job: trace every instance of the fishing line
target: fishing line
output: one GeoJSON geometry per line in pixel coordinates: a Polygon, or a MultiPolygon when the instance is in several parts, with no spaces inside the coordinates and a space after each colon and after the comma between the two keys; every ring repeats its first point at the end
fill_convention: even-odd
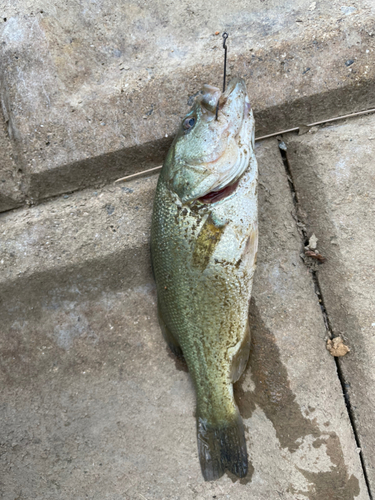
{"type": "MultiPolygon", "coordinates": [[[[229,36],[227,32],[224,32],[222,36],[223,38],[223,47],[225,51],[224,56],[224,66],[223,85],[223,93],[225,92],[226,76],[226,72],[227,54],[227,50],[226,41],[228,37],[229,36]]],[[[218,119],[219,101],[219,99],[217,104],[216,111],[216,120],[218,119]]]]}

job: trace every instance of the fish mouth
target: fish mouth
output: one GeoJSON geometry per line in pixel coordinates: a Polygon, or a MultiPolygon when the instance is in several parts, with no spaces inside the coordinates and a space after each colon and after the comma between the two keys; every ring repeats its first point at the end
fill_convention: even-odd
{"type": "MultiPolygon", "coordinates": [[[[235,79],[230,82],[226,91],[222,94],[219,89],[207,85],[204,88],[203,96],[201,104],[212,113],[219,111],[218,115],[223,114],[230,119],[230,109],[233,104],[233,99],[240,99],[241,103],[236,112],[242,114],[242,123],[237,133],[233,138],[237,145],[237,158],[231,166],[231,173],[227,172],[222,178],[217,180],[214,186],[211,186],[209,191],[195,200],[203,204],[212,204],[220,201],[232,195],[236,190],[249,165],[250,155],[250,149],[246,145],[246,139],[247,133],[244,129],[248,128],[251,109],[250,101],[248,101],[246,88],[242,79],[235,79]]],[[[225,151],[222,156],[213,161],[212,164],[217,162],[226,164],[225,151]]]]}
{"type": "Polygon", "coordinates": [[[238,186],[242,176],[233,183],[221,189],[216,191],[212,191],[201,197],[196,200],[199,202],[205,204],[212,204],[222,200],[226,198],[235,192],[238,186]]]}

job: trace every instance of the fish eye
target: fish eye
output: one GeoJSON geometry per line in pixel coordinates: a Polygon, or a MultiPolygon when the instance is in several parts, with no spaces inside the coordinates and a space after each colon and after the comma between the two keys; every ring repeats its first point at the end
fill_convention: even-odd
{"type": "Polygon", "coordinates": [[[194,126],[196,122],[196,121],[195,117],[189,117],[185,119],[183,123],[183,127],[185,131],[186,132],[191,130],[194,126]]]}

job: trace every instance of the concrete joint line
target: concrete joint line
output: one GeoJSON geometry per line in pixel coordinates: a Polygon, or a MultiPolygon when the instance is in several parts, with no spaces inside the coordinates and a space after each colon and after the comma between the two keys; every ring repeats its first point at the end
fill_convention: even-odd
{"type": "MultiPolygon", "coordinates": [[[[345,377],[341,368],[339,358],[335,357],[336,370],[341,386],[346,407],[356,443],[359,452],[359,456],[370,500],[373,500],[369,481],[360,440],[358,431],[356,425],[355,415],[347,388],[347,384],[345,377]]],[[[304,248],[309,242],[307,235],[306,227],[300,217],[301,209],[299,202],[287,156],[287,151],[280,147],[279,149],[285,169],[296,214],[292,214],[296,221],[297,228],[304,248]]],[[[335,336],[329,318],[319,280],[317,270],[310,269],[316,295],[317,295],[328,337],[332,340],[335,336]]],[[[310,267],[305,262],[306,267],[310,267]]],[[[363,114],[364,112],[354,114],[363,114]]]]}

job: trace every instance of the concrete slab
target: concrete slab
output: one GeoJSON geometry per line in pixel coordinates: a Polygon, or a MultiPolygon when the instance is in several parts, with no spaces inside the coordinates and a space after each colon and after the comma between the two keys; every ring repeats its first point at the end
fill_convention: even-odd
{"type": "Polygon", "coordinates": [[[345,5],[340,1],[329,2],[257,0],[218,1],[211,6],[195,0],[183,0],[177,3],[147,1],[141,3],[110,0],[81,3],[74,0],[40,0],[37,7],[32,0],[16,0],[0,7],[1,31],[1,91],[12,134],[18,151],[18,166],[24,170],[25,194],[32,201],[90,186],[97,186],[127,174],[160,164],[181,117],[204,82],[221,86],[223,54],[220,37],[214,34],[225,29],[230,32],[228,75],[243,76],[247,82],[256,116],[258,135],[370,107],[375,105],[375,44],[373,34],[375,7],[373,2],[364,0],[345,5]]]}
{"type": "Polygon", "coordinates": [[[200,470],[196,446],[193,390],[183,365],[171,356],[164,343],[157,323],[154,287],[150,271],[148,242],[151,208],[156,178],[147,178],[96,192],[89,190],[2,215],[2,246],[6,242],[7,274],[1,273],[2,360],[1,375],[1,489],[3,498],[150,499],[235,499],[346,500],[369,499],[333,359],[325,349],[325,328],[310,276],[300,259],[300,240],[291,212],[293,205],[276,141],[271,140],[257,147],[260,170],[260,251],[250,315],[253,336],[250,366],[236,387],[236,397],[245,422],[251,466],[248,477],[240,481],[226,475],[215,483],[204,483],[200,470]]]}
{"type": "Polygon", "coordinates": [[[147,254],[138,252],[148,246],[149,229],[156,178],[147,178],[120,186],[108,186],[100,191],[86,190],[70,195],[65,195],[31,209],[19,210],[0,215],[1,227],[0,240],[1,268],[0,287],[16,286],[18,298],[24,300],[35,300],[35,282],[42,296],[62,280],[66,282],[80,280],[84,284],[96,274],[99,280],[103,277],[114,285],[119,275],[123,281],[125,276],[129,286],[133,284],[132,276],[136,276],[139,269],[149,269],[150,265],[147,254]]]}
{"type": "Polygon", "coordinates": [[[375,135],[375,117],[369,116],[351,120],[343,124],[323,128],[299,137],[289,137],[287,153],[301,207],[306,212],[309,237],[313,232],[318,239],[318,251],[328,259],[323,265],[319,266],[318,275],[328,315],[334,335],[341,335],[351,351],[339,361],[344,375],[369,479],[375,493],[375,460],[373,451],[375,446],[374,426],[375,398],[371,390],[375,382],[375,362],[372,355],[375,348],[375,308],[374,299],[375,279],[373,253],[375,237],[374,217],[375,181],[373,158],[375,135]]]}

